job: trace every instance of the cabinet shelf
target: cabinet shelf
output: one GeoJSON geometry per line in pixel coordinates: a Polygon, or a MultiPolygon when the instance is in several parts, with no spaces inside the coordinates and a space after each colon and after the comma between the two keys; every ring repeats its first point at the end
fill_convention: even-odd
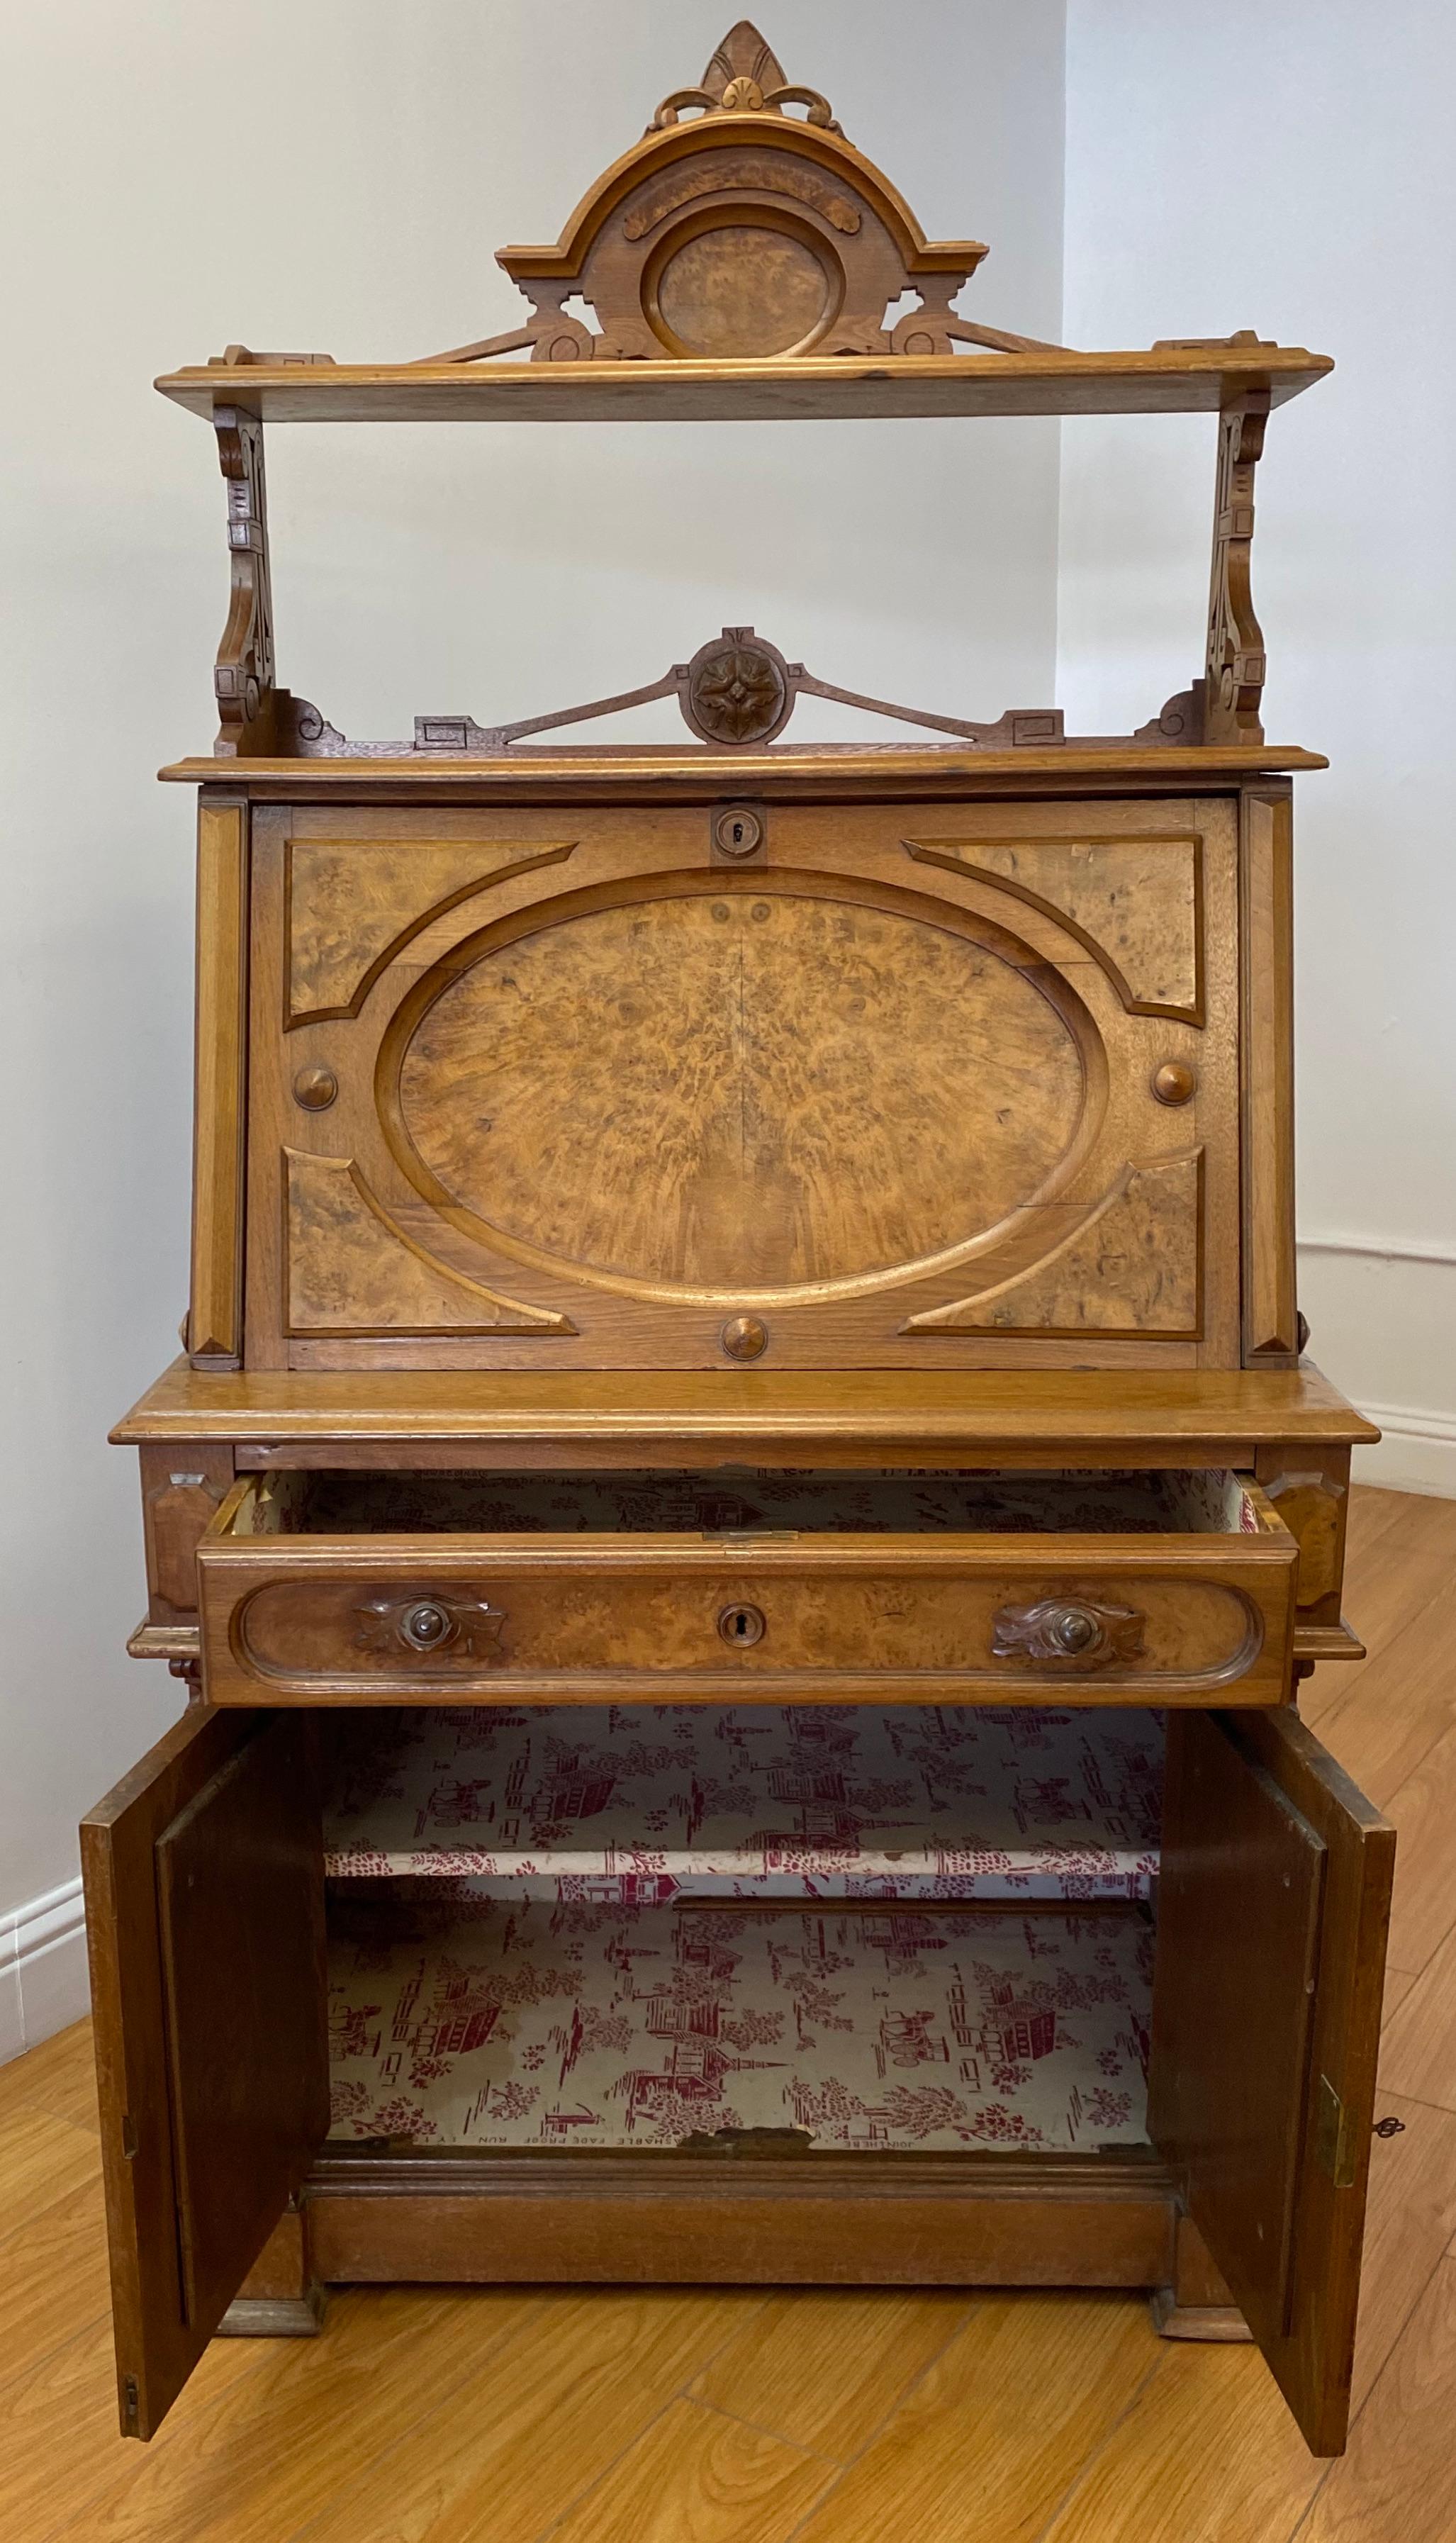
{"type": "Polygon", "coordinates": [[[155,387],[168,398],[209,420],[218,408],[241,408],[268,423],[459,422],[550,423],[805,421],[1218,412],[1231,393],[1265,389],[1278,407],[1333,370],[1332,358],[1297,347],[1262,347],[1237,351],[1211,345],[1133,350],[813,359],[368,364],[243,362],[189,366],[159,377],[155,387]]]}

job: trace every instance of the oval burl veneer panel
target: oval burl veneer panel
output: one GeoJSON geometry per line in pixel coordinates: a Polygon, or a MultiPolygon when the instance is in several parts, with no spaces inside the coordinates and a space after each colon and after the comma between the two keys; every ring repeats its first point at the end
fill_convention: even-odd
{"type": "Polygon", "coordinates": [[[530,1265],[568,1269],[643,1296],[769,1299],[873,1287],[949,1260],[1062,1182],[1084,1153],[1103,1053],[1089,1015],[1058,973],[990,923],[902,895],[849,896],[843,884],[759,874],[661,879],[653,892],[483,931],[417,986],[381,1053],[378,1098],[398,1160],[421,1194],[530,1265]]]}
{"type": "Polygon", "coordinates": [[[650,325],[672,352],[732,358],[778,354],[811,344],[836,316],[843,289],[807,225],[770,218],[725,222],[720,216],[684,224],[648,265],[645,306],[650,325]]]}

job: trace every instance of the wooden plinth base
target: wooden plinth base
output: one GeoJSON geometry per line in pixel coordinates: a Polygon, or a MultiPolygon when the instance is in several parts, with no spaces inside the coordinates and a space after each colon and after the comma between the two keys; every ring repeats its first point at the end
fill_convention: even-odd
{"type": "Polygon", "coordinates": [[[218,2327],[217,2336],[247,2338],[302,2338],[318,2336],[322,2329],[329,2296],[315,2270],[306,2208],[294,2205],[283,2215],[218,2327]]]}
{"type": "Polygon", "coordinates": [[[317,2337],[322,2330],[327,2306],[327,2290],[318,2285],[304,2295],[293,2297],[238,2297],[231,2303],[219,2324],[215,2337],[262,2338],[294,2338],[317,2337]]]}
{"type": "Polygon", "coordinates": [[[345,2152],[324,2154],[305,2191],[310,2269],[323,2281],[1051,2285],[1152,2288],[1175,2279],[1179,2199],[1175,2176],[1157,2158],[1139,2151],[1091,2157],[803,2155],[796,2152],[582,2153],[393,2158],[345,2152]]]}
{"type": "Polygon", "coordinates": [[[1151,2313],[1154,2327],[1162,2338],[1176,2340],[1214,2343],[1251,2343],[1252,2334],[1242,2313],[1234,2306],[1184,2306],[1179,2304],[1172,2287],[1156,2289],[1151,2297],[1151,2313]]]}
{"type": "Polygon", "coordinates": [[[388,2154],[326,2148],[296,2206],[281,2221],[219,2328],[225,2337],[311,2337],[322,2328],[328,2283],[530,2283],[1047,2286],[1151,2289],[1154,2326],[1167,2339],[1248,2341],[1249,2331],[1180,2201],[1177,2174],[1143,2149],[1090,2157],[964,2155],[805,2155],[796,2148],[749,2139],[713,2153],[388,2154]]]}

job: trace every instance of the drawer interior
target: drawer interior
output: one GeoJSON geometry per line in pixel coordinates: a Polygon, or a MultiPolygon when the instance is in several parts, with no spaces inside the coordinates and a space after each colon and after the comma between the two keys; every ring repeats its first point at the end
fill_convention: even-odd
{"type": "Polygon", "coordinates": [[[254,1504],[259,1531],[318,1535],[446,1533],[474,1534],[680,1533],[711,1536],[769,1533],[1147,1534],[1248,1535],[1277,1524],[1253,1483],[1228,1470],[918,1472],[910,1470],[790,1471],[727,1468],[701,1472],[493,1473],[323,1471],[277,1476],[254,1504]]]}
{"type": "Polygon", "coordinates": [[[326,1822],[335,2138],[402,2151],[708,2147],[746,2133],[792,2150],[1085,2152],[1143,2145],[1163,1737],[1159,1715],[947,1708],[438,1708],[330,1726],[330,1800],[326,1822]]]}

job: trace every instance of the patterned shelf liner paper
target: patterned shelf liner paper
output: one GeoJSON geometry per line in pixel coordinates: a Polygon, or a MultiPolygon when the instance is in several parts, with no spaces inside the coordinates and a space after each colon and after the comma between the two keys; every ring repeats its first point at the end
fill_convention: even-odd
{"type": "Polygon", "coordinates": [[[349,1723],[337,1747],[325,1865],[335,1880],[386,1875],[469,1881],[473,1893],[506,1900],[640,1906],[683,1896],[751,1899],[1066,1900],[1144,1899],[1157,1867],[1164,1736],[1162,1716],[1150,1710],[1060,1712],[1036,1708],[688,1706],[404,1708],[349,1723]]]}
{"type": "Polygon", "coordinates": [[[335,2137],[443,2149],[669,2148],[743,2129],[799,2130],[813,2151],[1087,2151],[1143,2143],[1153,1935],[1142,1915],[941,1911],[586,1906],[440,1895],[429,1884],[392,1883],[338,1892],[331,1952],[331,2044],[335,2137]]]}

